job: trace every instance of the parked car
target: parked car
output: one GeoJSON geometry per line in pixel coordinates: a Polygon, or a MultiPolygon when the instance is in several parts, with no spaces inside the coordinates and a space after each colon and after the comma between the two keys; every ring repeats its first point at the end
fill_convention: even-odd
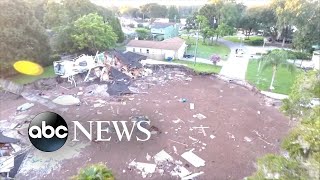
{"type": "Polygon", "coordinates": [[[195,55],[185,54],[184,53],[183,58],[193,58],[194,56],[195,55]]]}

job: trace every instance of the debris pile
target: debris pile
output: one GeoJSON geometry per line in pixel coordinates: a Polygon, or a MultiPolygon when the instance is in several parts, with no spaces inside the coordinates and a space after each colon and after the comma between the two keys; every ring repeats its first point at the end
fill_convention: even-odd
{"type": "Polygon", "coordinates": [[[126,81],[136,78],[142,75],[144,71],[141,63],[139,62],[147,58],[146,56],[131,52],[119,52],[114,49],[114,52],[109,54],[106,52],[98,53],[94,56],[82,55],[71,60],[62,60],[53,62],[54,68],[54,72],[62,78],[66,78],[69,82],[75,86],[77,86],[75,79],[75,76],[83,73],[87,73],[83,81],[84,82],[90,81],[98,78],[101,81],[126,81]],[[93,77],[89,77],[93,75],[93,77]]]}
{"type": "Polygon", "coordinates": [[[12,178],[16,175],[17,171],[18,170],[25,155],[25,152],[20,152],[21,148],[16,144],[20,141],[17,139],[8,137],[0,133],[0,174],[5,174],[7,178],[12,178]]]}
{"type": "MultiPolygon", "coordinates": [[[[165,173],[167,173],[171,175],[171,176],[178,177],[182,180],[187,180],[192,179],[202,174],[203,174],[203,171],[199,172],[193,173],[187,169],[190,166],[188,165],[183,166],[183,162],[179,160],[174,160],[174,158],[168,153],[164,150],[162,150],[152,157],[154,163],[151,163],[137,162],[134,160],[129,163],[129,169],[134,168],[138,173],[142,175],[143,178],[150,177],[155,173],[159,173],[161,176],[165,173]]],[[[181,158],[185,160],[192,165],[197,168],[204,166],[205,166],[205,161],[201,158],[192,152],[194,149],[191,150],[186,152],[184,152],[181,156],[181,158]]],[[[147,161],[151,161],[151,157],[148,153],[146,157],[147,161]]]]}

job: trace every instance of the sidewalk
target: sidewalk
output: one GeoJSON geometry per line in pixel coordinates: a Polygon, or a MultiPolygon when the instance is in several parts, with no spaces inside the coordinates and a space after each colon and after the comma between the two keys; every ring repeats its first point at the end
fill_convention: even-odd
{"type": "Polygon", "coordinates": [[[250,56],[251,55],[245,54],[244,53],[243,57],[236,57],[234,53],[232,51],[228,59],[225,63],[220,72],[220,76],[221,75],[234,79],[245,80],[246,72],[250,56]]]}

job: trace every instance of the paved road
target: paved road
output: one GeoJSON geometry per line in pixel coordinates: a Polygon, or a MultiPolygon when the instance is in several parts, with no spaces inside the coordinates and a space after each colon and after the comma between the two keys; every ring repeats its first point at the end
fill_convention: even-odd
{"type": "Polygon", "coordinates": [[[219,39],[219,41],[227,46],[231,49],[231,52],[228,59],[225,63],[220,72],[220,74],[230,78],[235,79],[245,80],[245,76],[247,68],[247,67],[250,57],[249,53],[244,53],[243,57],[236,57],[235,52],[236,49],[241,47],[245,52],[249,51],[248,50],[245,46],[241,46],[240,43],[234,43],[223,39],[219,39]]]}
{"type": "MultiPolygon", "coordinates": [[[[248,46],[243,44],[232,42],[221,38],[217,41],[229,47],[231,51],[227,61],[220,61],[217,65],[222,67],[220,74],[233,79],[245,80],[245,77],[249,60],[250,58],[254,58],[259,57],[255,55],[257,52],[261,52],[274,49],[279,49],[278,47],[274,47],[268,46],[264,47],[264,48],[260,46],[259,47],[253,46],[248,46]],[[235,52],[237,48],[241,48],[244,50],[245,54],[241,57],[236,57],[235,52]]],[[[213,64],[210,60],[202,58],[197,57],[197,62],[202,63],[209,64],[213,64]]],[[[191,61],[194,62],[194,58],[185,58],[181,60],[191,61]]]]}
{"type": "Polygon", "coordinates": [[[259,46],[259,47],[243,45],[239,44],[241,43],[236,43],[228,41],[223,39],[219,39],[219,42],[224,44],[230,48],[231,52],[228,59],[224,64],[220,72],[220,74],[233,79],[245,80],[246,72],[250,57],[251,58],[257,57],[255,54],[258,52],[262,52],[267,50],[278,49],[277,47],[271,47],[269,46],[264,48],[259,46]],[[238,47],[243,49],[245,53],[244,53],[243,57],[236,57],[235,51],[238,47]]]}

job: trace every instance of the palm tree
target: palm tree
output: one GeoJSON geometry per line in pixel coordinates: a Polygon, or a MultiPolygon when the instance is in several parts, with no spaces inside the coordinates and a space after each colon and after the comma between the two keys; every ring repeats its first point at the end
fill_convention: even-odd
{"type": "Polygon", "coordinates": [[[295,65],[287,61],[288,57],[288,53],[284,50],[273,50],[268,54],[262,57],[264,64],[262,70],[263,71],[268,68],[271,67],[273,71],[272,78],[269,89],[272,90],[274,89],[273,84],[275,79],[275,75],[279,67],[281,66],[287,68],[292,74],[295,70],[295,65]]]}

